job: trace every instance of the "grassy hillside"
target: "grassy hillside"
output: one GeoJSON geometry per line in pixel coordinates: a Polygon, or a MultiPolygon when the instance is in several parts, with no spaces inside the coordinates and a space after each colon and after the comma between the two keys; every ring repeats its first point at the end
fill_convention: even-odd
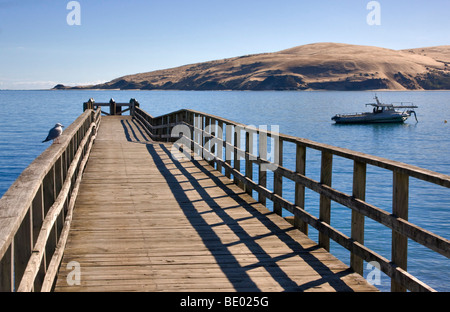
{"type": "MultiPolygon", "coordinates": [[[[292,48],[273,53],[255,54],[182,66],[174,68],[124,76],[100,85],[79,87],[77,88],[165,90],[378,90],[382,89],[397,90],[425,90],[450,89],[450,46],[411,49],[399,51],[376,47],[333,43],[317,43],[292,48]]],[[[58,89],[67,88],[59,84],[58,89]]]]}

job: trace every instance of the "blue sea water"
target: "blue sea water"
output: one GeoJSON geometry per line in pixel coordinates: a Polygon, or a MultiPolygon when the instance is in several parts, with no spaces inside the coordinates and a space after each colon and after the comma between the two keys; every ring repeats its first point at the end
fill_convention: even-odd
{"type": "MultiPolygon", "coordinates": [[[[116,91],[73,90],[69,91],[0,91],[0,197],[20,174],[50,143],[41,143],[55,123],[59,122],[68,127],[82,112],[82,103],[93,97],[98,102],[108,102],[112,97],[118,102],[127,102],[132,98],[138,100],[144,110],[155,116],[185,108],[201,111],[246,124],[255,125],[279,126],[279,132],[403,162],[450,175],[450,92],[443,91],[431,92],[377,92],[378,97],[384,102],[414,102],[419,122],[411,118],[403,124],[355,125],[335,125],[330,118],[337,113],[353,113],[367,110],[363,104],[373,102],[374,92],[263,92],[153,91],[116,91]]],[[[441,236],[449,238],[450,189],[410,178],[409,221],[441,236]]],[[[450,264],[447,258],[429,250],[410,240],[408,248],[408,271],[438,291],[450,291],[450,264]]],[[[392,172],[368,165],[366,201],[391,212],[392,172]]],[[[390,260],[390,249],[391,231],[366,217],[365,244],[390,260]]],[[[333,160],[333,187],[351,195],[353,162],[336,156],[333,160]]],[[[333,202],[331,224],[346,235],[350,235],[351,211],[333,202]]],[[[320,169],[320,153],[313,150],[307,150],[307,176],[319,181],[320,169]]],[[[318,195],[311,191],[307,191],[305,208],[318,217],[318,195]]],[[[295,169],[295,147],[285,144],[284,167],[295,169]]],[[[330,250],[345,263],[349,264],[349,252],[333,242],[330,250]]],[[[283,180],[283,196],[293,202],[293,182],[283,180]]],[[[389,291],[390,279],[381,275],[379,289],[389,291]]],[[[317,233],[310,229],[312,239],[317,239],[317,233]]],[[[365,277],[372,271],[368,267],[365,271],[365,277]]]]}

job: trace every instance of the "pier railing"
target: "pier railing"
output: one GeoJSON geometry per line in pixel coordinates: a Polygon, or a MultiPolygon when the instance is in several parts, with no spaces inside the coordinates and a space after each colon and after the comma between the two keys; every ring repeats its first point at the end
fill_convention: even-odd
{"type": "Polygon", "coordinates": [[[51,291],[56,274],[59,267],[70,226],[71,217],[83,170],[86,164],[100,121],[100,110],[86,109],[84,113],[79,117],[64,131],[59,140],[60,144],[53,144],[39,156],[28,166],[0,200],[0,291],[51,291]]]}
{"type": "Polygon", "coordinates": [[[350,251],[350,266],[356,273],[363,274],[363,261],[378,263],[381,271],[391,278],[391,291],[434,291],[433,289],[407,272],[407,246],[410,239],[448,258],[450,254],[450,241],[408,222],[409,178],[412,177],[445,187],[450,189],[450,176],[402,163],[308,140],[261,129],[234,122],[220,117],[192,110],[181,110],[158,117],[154,117],[137,107],[134,116],[146,128],[149,135],[155,140],[175,141],[174,146],[187,157],[195,156],[205,158],[218,170],[230,177],[248,193],[256,191],[259,202],[266,204],[266,199],[272,200],[274,212],[282,216],[282,208],[294,214],[293,224],[304,233],[308,235],[308,224],[319,232],[318,245],[330,251],[330,238],[350,251]],[[393,185],[392,194],[381,194],[380,196],[392,196],[392,214],[365,201],[367,164],[392,172],[393,185]],[[390,260],[382,256],[364,245],[364,224],[367,217],[392,230],[392,252],[390,260]],[[353,187],[352,194],[346,194],[332,187],[332,176],[333,160],[336,156],[353,161],[353,187]],[[351,237],[347,236],[331,225],[331,200],[352,210],[351,229],[351,237]],[[307,149],[318,150],[321,154],[320,182],[305,176],[307,149]],[[318,217],[305,210],[305,188],[320,194],[320,208],[318,217]],[[283,151],[286,144],[293,144],[296,150],[295,171],[283,167],[283,151]],[[295,182],[295,199],[292,203],[282,196],[283,177],[295,182]],[[267,187],[267,170],[273,171],[273,190],[267,187]],[[258,167],[257,180],[253,178],[254,166],[258,167]],[[267,153],[269,145],[272,153],[267,153]]]}
{"type": "Polygon", "coordinates": [[[118,116],[122,115],[126,112],[129,112],[130,115],[134,115],[135,113],[134,111],[136,107],[139,107],[139,103],[135,99],[131,99],[128,103],[117,103],[114,99],[110,99],[108,103],[95,102],[95,100],[91,98],[87,102],[83,103],[83,111],[89,109],[96,110],[100,108],[102,114],[109,116],[113,116],[117,115],[118,116]],[[103,110],[102,111],[102,107],[109,107],[109,113],[103,110]]]}

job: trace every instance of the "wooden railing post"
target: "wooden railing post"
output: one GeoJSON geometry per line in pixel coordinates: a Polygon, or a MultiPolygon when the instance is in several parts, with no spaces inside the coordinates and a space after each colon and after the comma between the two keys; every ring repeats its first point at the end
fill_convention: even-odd
{"type": "MultiPolygon", "coordinates": [[[[246,153],[245,160],[245,175],[248,179],[252,180],[253,178],[253,164],[251,160],[251,156],[253,153],[253,131],[252,131],[248,129],[246,131],[246,144],[245,149],[246,153]]],[[[252,188],[246,185],[245,190],[251,197],[252,193],[252,188]]]]}
{"type": "Polygon", "coordinates": [[[165,125],[165,127],[163,129],[163,134],[167,135],[166,136],[166,142],[169,142],[170,140],[170,115],[166,115],[164,119],[163,117],[163,122],[165,125]],[[165,118],[165,122],[164,120],[165,118]]]}
{"type": "Polygon", "coordinates": [[[83,112],[87,110],[88,109],[94,109],[94,101],[95,103],[94,98],[93,100],[92,98],[87,101],[89,102],[84,102],[83,105],[83,112]]]}
{"type": "MultiPolygon", "coordinates": [[[[274,161],[276,166],[283,166],[283,142],[279,136],[272,136],[273,140],[274,148],[274,161]]],[[[282,180],[283,176],[280,174],[278,169],[275,169],[274,174],[274,193],[279,196],[282,197],[282,180]]],[[[278,202],[274,202],[274,212],[279,215],[282,216],[282,207],[278,202]]]]}
{"type": "Polygon", "coordinates": [[[110,103],[109,101],[110,107],[110,114],[111,116],[116,115],[116,101],[115,103],[114,99],[110,99],[110,103]]]}
{"type": "MultiPolygon", "coordinates": [[[[320,183],[324,185],[331,186],[332,178],[332,159],[333,155],[326,151],[322,151],[321,164],[321,172],[320,183]]],[[[324,195],[320,195],[320,209],[319,216],[320,220],[330,225],[331,217],[331,202],[330,198],[324,195]]],[[[328,251],[330,250],[330,239],[325,233],[319,232],[319,245],[328,251]]]]}
{"type": "MultiPolygon", "coordinates": [[[[237,126],[234,126],[234,166],[233,166],[236,171],[240,171],[241,167],[240,154],[238,150],[241,146],[241,127],[237,126]]],[[[238,178],[234,175],[234,183],[243,188],[243,186],[238,178]]]]}
{"type": "Polygon", "coordinates": [[[197,134],[198,130],[196,129],[197,125],[197,119],[195,114],[193,113],[192,112],[191,121],[192,126],[191,131],[191,140],[192,138],[191,151],[192,157],[194,157],[196,153],[197,148],[196,146],[197,138],[197,134]]]}
{"type": "Polygon", "coordinates": [[[211,155],[210,157],[211,149],[211,118],[209,117],[205,117],[204,137],[204,143],[203,154],[203,158],[210,164],[211,164],[210,159],[211,161],[211,155]]]}
{"type": "Polygon", "coordinates": [[[195,143],[195,121],[194,113],[189,113],[188,116],[188,122],[191,127],[190,128],[190,136],[191,140],[190,145],[190,153],[191,157],[194,157],[195,143]]]}
{"type": "MultiPolygon", "coordinates": [[[[409,176],[400,172],[394,171],[393,176],[393,207],[392,211],[393,215],[406,221],[408,220],[408,208],[409,186],[409,176]]],[[[407,271],[407,246],[408,242],[407,237],[393,230],[392,233],[392,262],[399,267],[407,271]]],[[[391,280],[391,292],[405,292],[406,288],[400,285],[393,280],[391,280]]]]}
{"type": "MultiPolygon", "coordinates": [[[[32,214],[33,236],[33,240],[32,245],[34,246],[36,244],[38,236],[42,227],[43,222],[45,217],[44,206],[44,189],[42,183],[32,203],[32,214]]],[[[36,290],[40,289],[45,275],[46,269],[45,265],[41,265],[41,268],[38,273],[34,284],[36,290]]],[[[70,148],[70,144],[68,148],[70,148]]]]}
{"type": "Polygon", "coordinates": [[[211,137],[209,143],[209,150],[211,154],[211,158],[210,163],[211,166],[215,167],[216,162],[215,160],[217,155],[216,150],[217,124],[215,119],[211,118],[210,119],[209,128],[211,137]]]}
{"type": "MultiPolygon", "coordinates": [[[[226,147],[225,151],[226,155],[226,163],[231,166],[232,145],[233,126],[229,124],[227,124],[226,127],[226,147]]],[[[231,178],[231,174],[230,170],[226,167],[225,172],[225,176],[229,178],[231,178]]]]}
{"type": "MultiPolygon", "coordinates": [[[[262,159],[266,160],[267,158],[267,134],[264,130],[259,133],[258,147],[259,151],[259,158],[262,159]]],[[[259,163],[258,174],[258,184],[263,187],[265,188],[267,185],[267,166],[261,162],[259,163]]],[[[260,191],[258,194],[258,200],[261,204],[266,205],[266,198],[260,191]]]]}
{"type": "Polygon", "coordinates": [[[36,242],[38,236],[43,222],[45,217],[44,204],[44,189],[42,183],[41,185],[33,200],[32,205],[32,212],[33,218],[32,222],[33,228],[33,243],[32,241],[33,247],[36,242]]]}
{"type": "MultiPolygon", "coordinates": [[[[158,127],[157,130],[157,135],[159,136],[159,140],[163,140],[164,129],[162,127],[158,127]]],[[[164,122],[162,117],[156,119],[156,125],[158,126],[162,126],[164,122]]]]}
{"type": "MultiPolygon", "coordinates": [[[[50,182],[44,179],[44,196],[45,194],[46,187],[48,193],[46,197],[44,197],[44,210],[46,215],[55,201],[57,197],[55,183],[55,166],[54,164],[51,170],[48,175],[50,180],[50,182]]],[[[50,234],[47,241],[45,257],[45,267],[46,269],[52,256],[58,240],[57,237],[57,232],[55,227],[50,228],[50,234]]],[[[79,145],[77,142],[77,150],[79,145]]]]}
{"type": "Polygon", "coordinates": [[[201,155],[202,149],[201,151],[202,145],[202,138],[203,136],[201,131],[202,129],[202,119],[200,115],[196,114],[194,116],[194,134],[193,138],[194,142],[195,142],[193,152],[194,150],[194,155],[201,155]]]}
{"type": "MultiPolygon", "coordinates": [[[[248,129],[247,130],[245,134],[245,149],[246,153],[245,160],[245,175],[248,179],[253,180],[253,167],[252,156],[254,152],[253,135],[253,131],[252,131],[248,129]]],[[[252,188],[248,186],[246,186],[246,190],[247,194],[252,195],[252,188]]]]}
{"type": "Polygon", "coordinates": [[[14,289],[13,280],[14,282],[14,276],[13,278],[14,272],[13,260],[14,250],[14,243],[12,243],[7,250],[3,257],[4,258],[0,258],[0,292],[12,292],[14,289]]]}
{"type": "Polygon", "coordinates": [[[204,147],[203,140],[203,129],[204,131],[203,124],[204,124],[203,120],[203,116],[199,115],[197,117],[197,126],[199,130],[198,131],[198,151],[200,156],[202,157],[203,155],[203,145],[204,147]]]}
{"type": "Polygon", "coordinates": [[[206,144],[206,138],[205,134],[206,128],[206,119],[204,116],[200,116],[200,127],[201,131],[200,136],[201,136],[200,141],[201,139],[201,157],[204,158],[205,154],[204,152],[206,144]]]}
{"type": "MultiPolygon", "coordinates": [[[[300,174],[305,175],[306,163],[306,147],[302,145],[297,143],[296,148],[296,173],[300,174]]],[[[305,187],[296,182],[295,187],[295,205],[305,210],[305,187]]],[[[308,224],[302,220],[297,217],[294,217],[294,226],[298,228],[302,232],[308,236],[308,224]]]]}
{"type": "Polygon", "coordinates": [[[32,240],[32,232],[31,213],[29,210],[23,221],[14,238],[14,266],[15,284],[15,288],[17,289],[24,273],[29,259],[32,253],[32,240]]]}
{"type": "MultiPolygon", "coordinates": [[[[223,150],[223,122],[219,120],[218,123],[217,136],[218,140],[218,144],[216,154],[219,159],[224,160],[223,155],[224,155],[223,150]]],[[[222,165],[219,161],[217,164],[217,169],[221,174],[222,172],[222,165]]]]}
{"type": "Polygon", "coordinates": [[[136,107],[139,107],[139,103],[133,98],[131,99],[130,100],[130,114],[131,116],[135,116],[136,114],[136,107]]]}
{"type": "MultiPolygon", "coordinates": [[[[353,197],[361,200],[365,201],[366,179],[366,164],[358,161],[354,161],[353,184],[353,197]]],[[[356,241],[362,244],[364,243],[364,222],[365,224],[364,216],[358,212],[352,209],[352,211],[351,238],[356,241]]],[[[353,253],[351,253],[350,265],[353,270],[358,274],[363,275],[363,259],[357,256],[353,253]]]]}
{"type": "MultiPolygon", "coordinates": [[[[57,198],[62,188],[64,183],[63,170],[63,166],[62,155],[55,163],[54,168],[55,166],[55,195],[57,198]]],[[[62,230],[64,223],[65,218],[64,215],[64,209],[63,209],[56,223],[55,224],[57,237],[59,237],[60,233],[62,230]]]]}

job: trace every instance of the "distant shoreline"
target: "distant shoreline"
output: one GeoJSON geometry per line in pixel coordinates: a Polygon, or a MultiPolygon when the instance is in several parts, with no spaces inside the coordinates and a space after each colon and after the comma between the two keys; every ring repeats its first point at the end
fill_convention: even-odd
{"type": "Polygon", "coordinates": [[[377,47],[335,43],[316,43],[296,47],[276,52],[247,55],[180,66],[172,68],[123,76],[107,82],[93,85],[75,86],[55,85],[54,89],[142,90],[214,91],[386,91],[395,91],[450,90],[450,45],[402,50],[394,50],[377,47]]]}

